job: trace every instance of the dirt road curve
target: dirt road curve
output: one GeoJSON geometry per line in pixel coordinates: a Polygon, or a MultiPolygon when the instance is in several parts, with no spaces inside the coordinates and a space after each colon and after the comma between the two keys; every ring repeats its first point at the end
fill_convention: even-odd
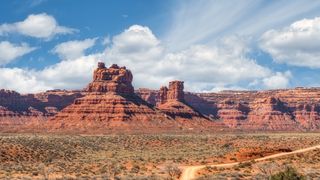
{"type": "MultiPolygon", "coordinates": [[[[205,166],[216,167],[231,167],[239,164],[241,162],[235,162],[235,163],[217,164],[210,165],[206,165],[190,166],[182,167],[183,169],[182,176],[181,174],[180,180],[191,180],[195,178],[197,173],[200,169],[207,167],[205,166]]],[[[267,156],[261,158],[253,159],[257,162],[280,157],[294,154],[301,153],[314,150],[319,148],[320,150],[320,145],[301,149],[290,152],[287,152],[279,153],[267,156]]]]}

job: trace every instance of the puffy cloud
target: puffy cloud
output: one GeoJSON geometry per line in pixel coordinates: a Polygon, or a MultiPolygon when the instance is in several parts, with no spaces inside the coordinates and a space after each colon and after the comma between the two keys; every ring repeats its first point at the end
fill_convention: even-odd
{"type": "Polygon", "coordinates": [[[128,66],[134,72],[134,82],[136,87],[144,87],[157,88],[161,85],[165,84],[170,80],[178,79],[186,81],[186,89],[195,91],[210,90],[216,86],[223,87],[238,83],[242,81],[252,81],[258,78],[265,78],[272,74],[269,69],[256,63],[256,61],[247,57],[249,50],[244,40],[236,36],[223,39],[219,44],[214,46],[202,45],[195,45],[181,51],[173,52],[167,52],[166,48],[154,35],[149,28],[141,26],[135,25],[126,30],[122,33],[114,37],[112,41],[112,45],[106,50],[106,58],[110,64],[115,63],[128,66]]]}
{"type": "Polygon", "coordinates": [[[24,43],[20,44],[22,45],[13,44],[7,41],[4,41],[0,42],[0,65],[4,65],[16,59],[17,58],[22,56],[36,49],[35,47],[30,47],[28,44],[24,43]]]}
{"type": "Polygon", "coordinates": [[[62,61],[54,65],[48,67],[38,72],[37,73],[38,80],[47,84],[52,85],[56,89],[81,89],[85,87],[91,80],[93,71],[97,64],[102,54],[92,54],[94,55],[83,56],[75,59],[62,61]]]}
{"type": "Polygon", "coordinates": [[[275,89],[284,88],[288,87],[289,83],[289,80],[292,76],[290,71],[288,71],[284,73],[278,72],[277,72],[273,75],[269,77],[264,78],[263,80],[263,84],[264,84],[266,88],[271,89],[275,89]]]}
{"type": "Polygon", "coordinates": [[[53,86],[51,86],[44,82],[38,80],[36,72],[31,70],[26,70],[18,68],[0,68],[0,79],[1,79],[0,83],[0,87],[6,89],[15,90],[20,92],[23,93],[38,92],[53,88],[53,86]]]}
{"type": "Polygon", "coordinates": [[[59,26],[57,22],[53,16],[47,15],[46,13],[42,13],[40,14],[32,14],[30,15],[23,21],[10,24],[4,24],[0,25],[0,35],[5,35],[9,33],[19,33],[23,35],[39,38],[49,39],[58,34],[69,34],[74,32],[77,30],[63,26],[59,26]]]}
{"type": "MultiPolygon", "coordinates": [[[[139,55],[142,53],[147,53],[147,54],[151,53],[151,55],[152,55],[160,53],[159,50],[159,46],[160,42],[154,35],[151,30],[147,27],[137,25],[133,25],[122,33],[114,37],[113,40],[112,49],[110,50],[116,51],[115,53],[128,55],[132,56],[135,55],[139,55]]],[[[138,60],[139,58],[135,59],[138,60]]]]}
{"type": "Polygon", "coordinates": [[[152,76],[157,66],[159,61],[163,58],[165,53],[164,48],[160,43],[160,42],[151,31],[148,27],[145,27],[137,25],[133,25],[120,34],[113,37],[111,43],[105,52],[105,58],[109,64],[116,63],[123,66],[124,65],[131,69],[134,74],[134,79],[135,86],[140,87],[144,87],[144,85],[155,87],[161,83],[166,77],[159,79],[159,76],[152,76]]]}
{"type": "Polygon", "coordinates": [[[276,62],[281,63],[285,63],[291,65],[297,66],[301,66],[313,68],[320,68],[320,63],[319,59],[320,55],[320,17],[317,17],[313,19],[305,19],[295,22],[288,27],[278,30],[271,30],[264,33],[261,39],[261,48],[270,54],[276,62]]]}
{"type": "Polygon", "coordinates": [[[85,87],[88,82],[90,82],[92,75],[92,73],[97,64],[98,60],[101,56],[101,54],[96,54],[94,55],[85,56],[75,59],[62,61],[56,64],[41,70],[35,70],[16,68],[0,68],[0,87],[6,89],[15,90],[22,93],[39,92],[51,89],[81,89],[85,87]]]}
{"type": "Polygon", "coordinates": [[[65,59],[74,59],[83,56],[86,49],[90,48],[94,45],[97,38],[93,38],[91,39],[87,39],[80,41],[80,40],[64,42],[57,45],[55,47],[52,51],[54,53],[58,54],[60,58],[65,59]]]}
{"type": "MultiPolygon", "coordinates": [[[[37,88],[33,88],[30,82],[30,87],[20,86],[17,84],[10,86],[10,82],[6,87],[22,92],[31,91],[38,91],[42,88],[79,89],[83,88],[92,79],[92,72],[99,60],[104,60],[108,65],[116,63],[122,66],[126,66],[133,71],[134,77],[134,85],[136,88],[143,87],[154,88],[158,89],[161,85],[165,85],[171,80],[178,79],[186,82],[186,90],[191,91],[207,91],[221,89],[247,88],[249,83],[254,82],[263,83],[267,85],[272,83],[272,81],[281,84],[281,76],[266,67],[260,65],[254,60],[247,56],[250,50],[244,40],[238,37],[233,37],[225,38],[215,45],[194,45],[186,49],[174,52],[170,52],[152,32],[148,27],[134,25],[112,38],[111,42],[104,52],[88,55],[84,55],[74,59],[67,59],[38,71],[30,71],[25,70],[26,76],[31,82],[38,82],[41,86],[37,88]]],[[[0,68],[0,77],[2,72],[0,68]]]]}

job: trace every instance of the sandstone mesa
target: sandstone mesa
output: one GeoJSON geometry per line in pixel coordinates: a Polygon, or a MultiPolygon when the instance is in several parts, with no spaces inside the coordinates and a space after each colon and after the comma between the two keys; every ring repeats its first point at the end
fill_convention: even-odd
{"type": "Polygon", "coordinates": [[[175,81],[169,82],[169,87],[163,86],[159,90],[139,89],[135,91],[132,85],[133,75],[129,69],[114,64],[107,68],[104,63],[98,63],[98,67],[93,73],[93,79],[83,91],[70,91],[56,90],[33,94],[22,95],[16,92],[7,90],[0,90],[0,131],[6,131],[10,132],[17,131],[82,132],[127,132],[141,131],[158,132],[192,130],[205,131],[232,130],[303,131],[320,130],[320,88],[305,88],[259,91],[224,91],[217,93],[198,93],[184,92],[184,81],[175,81]]]}

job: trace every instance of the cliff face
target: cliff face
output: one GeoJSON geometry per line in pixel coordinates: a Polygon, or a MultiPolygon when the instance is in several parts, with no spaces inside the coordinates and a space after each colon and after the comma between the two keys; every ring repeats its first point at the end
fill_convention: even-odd
{"type": "Polygon", "coordinates": [[[105,67],[105,64],[100,62],[98,65],[98,68],[94,71],[93,76],[93,82],[90,83],[86,89],[86,91],[91,92],[108,92],[121,93],[130,94],[134,93],[134,89],[132,85],[133,76],[130,70],[127,70],[126,67],[119,67],[118,65],[114,64],[108,68],[105,67]]]}
{"type": "Polygon", "coordinates": [[[56,114],[65,107],[71,104],[77,98],[83,96],[84,93],[77,91],[49,91],[41,93],[33,94],[29,94],[23,95],[13,91],[4,90],[0,90],[0,130],[5,130],[15,128],[19,125],[23,125],[30,122],[35,121],[43,121],[56,114]]]}
{"type": "Polygon", "coordinates": [[[192,119],[194,115],[201,116],[197,114],[191,108],[181,102],[183,95],[183,83],[181,89],[181,82],[170,84],[167,96],[171,99],[166,99],[163,108],[157,108],[151,104],[159,100],[160,96],[154,97],[152,91],[148,92],[141,91],[140,95],[151,103],[149,103],[138,96],[134,92],[132,84],[131,84],[133,77],[130,71],[124,67],[113,65],[107,68],[100,62],[97,69],[93,72],[93,81],[87,86],[85,96],[80,98],[75,99],[74,103],[66,107],[52,118],[46,125],[47,131],[74,131],[89,132],[126,131],[165,131],[176,130],[190,126],[199,128],[202,124],[196,122],[191,122],[184,124],[175,117],[192,119]]]}
{"type": "Polygon", "coordinates": [[[16,92],[12,91],[4,90],[0,90],[0,106],[8,110],[5,112],[10,112],[18,116],[20,115],[31,116],[40,114],[44,116],[50,116],[55,114],[66,106],[72,103],[75,98],[83,96],[84,93],[79,91],[49,91],[41,93],[34,94],[30,94],[22,95],[16,92]]]}
{"type": "Polygon", "coordinates": [[[171,81],[168,87],[164,86],[158,90],[140,89],[135,91],[132,85],[133,75],[127,68],[113,65],[107,69],[103,63],[99,63],[93,74],[93,81],[82,91],[69,91],[57,90],[34,94],[27,94],[23,95],[13,91],[0,90],[0,130],[13,126],[28,124],[33,127],[50,119],[47,128],[51,129],[80,129],[85,130],[89,128],[104,129],[130,129],[134,127],[138,129],[169,129],[203,127],[228,127],[232,129],[253,130],[279,130],[283,131],[296,130],[320,130],[320,88],[303,88],[260,91],[224,91],[217,93],[196,93],[184,92],[184,86],[182,81],[171,81]]]}
{"type": "MultiPolygon", "coordinates": [[[[316,130],[320,129],[320,88],[298,88],[294,89],[271,90],[265,91],[224,91],[216,93],[185,93],[184,96],[185,102],[202,114],[215,121],[222,121],[227,126],[233,129],[254,130],[279,130],[283,131],[290,130],[316,130]]],[[[159,96],[153,90],[153,97],[159,96]]],[[[143,93],[147,93],[145,89],[143,93]]]]}
{"type": "Polygon", "coordinates": [[[165,86],[160,88],[159,93],[159,101],[157,104],[157,108],[169,116],[176,119],[180,118],[188,119],[201,118],[201,114],[197,112],[190,106],[185,103],[184,94],[184,82],[182,81],[171,81],[173,82],[169,82],[169,88],[165,87],[165,86]]]}

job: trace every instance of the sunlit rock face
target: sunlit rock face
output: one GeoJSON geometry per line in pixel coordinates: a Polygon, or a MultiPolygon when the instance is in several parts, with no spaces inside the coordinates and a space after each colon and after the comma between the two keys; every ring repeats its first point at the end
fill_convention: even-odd
{"type": "Polygon", "coordinates": [[[98,65],[97,69],[94,71],[93,76],[93,82],[90,83],[86,89],[86,91],[91,92],[111,92],[125,94],[132,94],[134,93],[134,89],[132,85],[133,76],[130,70],[126,69],[126,67],[119,67],[118,65],[114,64],[112,65],[108,68],[106,68],[104,63],[100,62],[98,65]]]}
{"type": "MultiPolygon", "coordinates": [[[[223,91],[215,93],[196,93],[188,92],[184,93],[184,102],[189,105],[198,112],[207,117],[215,121],[221,121],[230,128],[235,129],[246,130],[289,131],[293,130],[297,131],[314,130],[320,130],[320,88],[304,88],[301,87],[293,89],[286,89],[259,91],[223,91]]],[[[168,98],[160,98],[164,97],[165,91],[160,89],[159,91],[152,90],[152,96],[149,96],[147,101],[152,100],[149,102],[160,104],[164,104],[168,98]]],[[[143,89],[143,93],[148,94],[147,89],[143,89]]]]}
{"type": "MultiPolygon", "coordinates": [[[[107,69],[104,63],[99,63],[97,68],[93,74],[93,79],[86,89],[86,93],[84,97],[75,99],[74,103],[66,107],[55,116],[45,125],[48,131],[77,131],[98,132],[115,131],[119,132],[124,131],[167,131],[180,129],[184,127],[202,128],[203,123],[211,124],[211,122],[201,119],[205,121],[204,123],[198,121],[190,122],[182,122],[182,117],[191,119],[195,116],[200,117],[199,113],[194,112],[192,108],[182,103],[183,99],[183,82],[177,81],[170,83],[169,90],[165,91],[164,104],[162,104],[168,108],[164,109],[158,108],[144,100],[134,92],[132,84],[133,77],[131,71],[124,67],[120,67],[114,64],[107,69]],[[176,116],[168,116],[167,111],[174,112],[176,116]],[[171,105],[167,106],[169,101],[171,105]]],[[[154,95],[151,93],[141,91],[140,95],[144,96],[144,98],[150,98],[154,95]]]]}

